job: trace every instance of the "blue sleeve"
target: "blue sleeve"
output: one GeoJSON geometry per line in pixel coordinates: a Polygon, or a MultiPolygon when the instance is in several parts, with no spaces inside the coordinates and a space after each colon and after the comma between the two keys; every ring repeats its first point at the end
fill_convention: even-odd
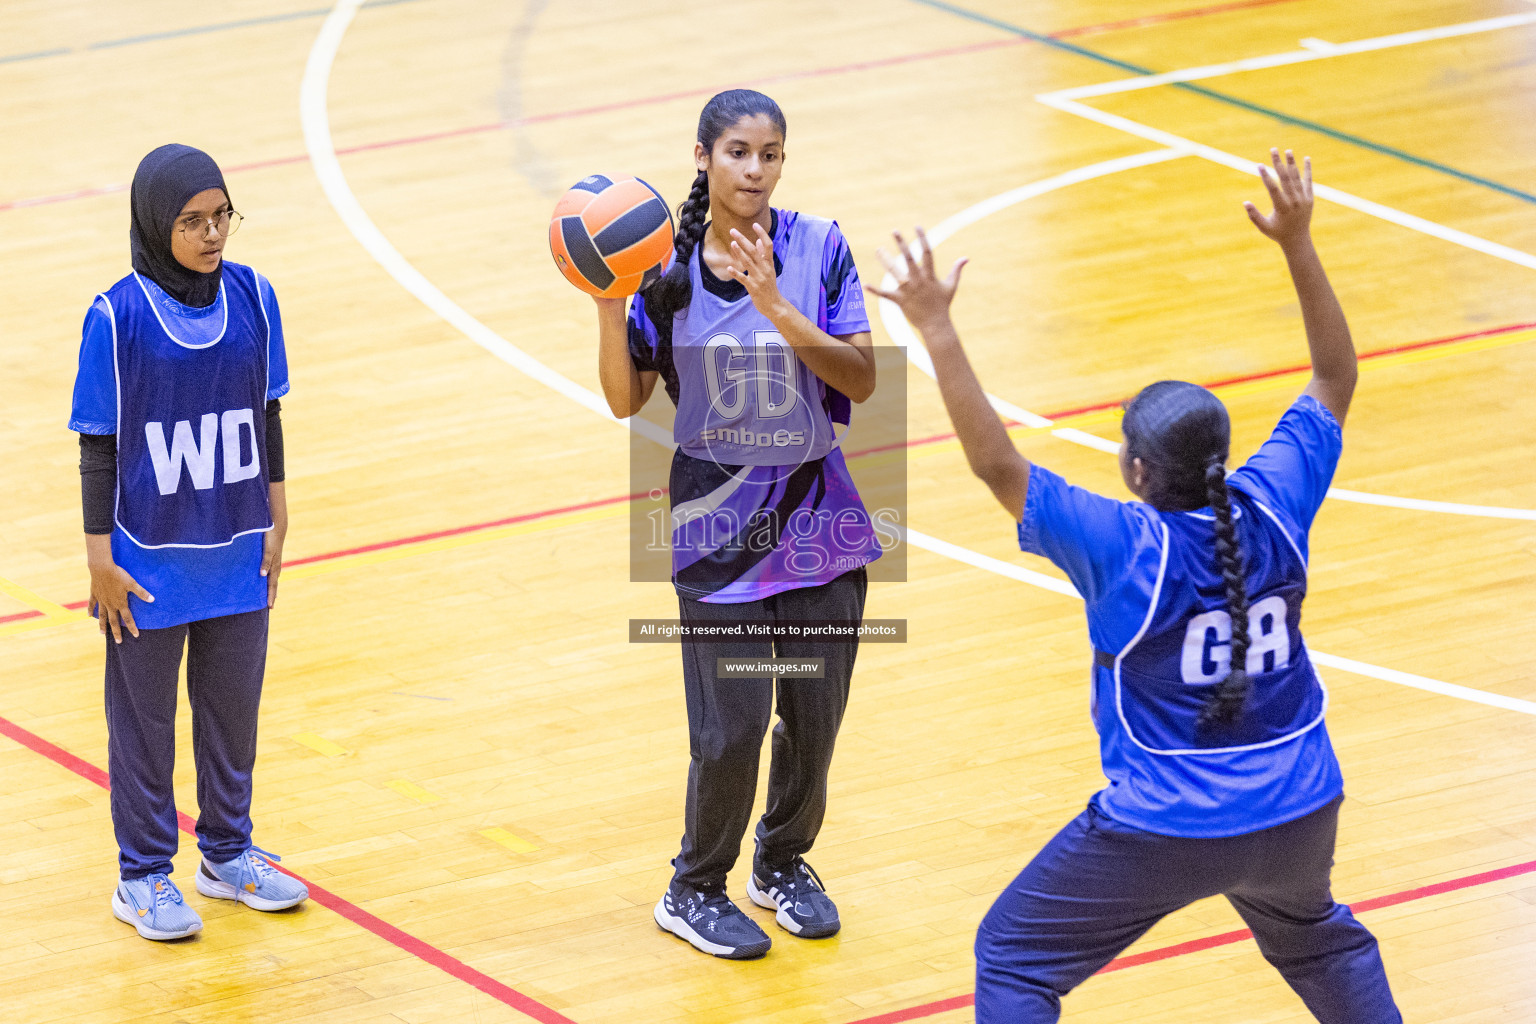
{"type": "Polygon", "coordinates": [[[105,300],[99,297],[89,309],[84,320],[77,375],[74,386],[69,429],[83,434],[104,435],[117,433],[117,390],[112,316],[105,300]]]}
{"type": "Polygon", "coordinates": [[[845,335],[868,332],[870,328],[862,286],[850,249],[838,226],[834,223],[829,231],[823,255],[822,270],[822,290],[826,321],[823,330],[832,335],[845,335]]]}
{"type": "Polygon", "coordinates": [[[1333,414],[1313,396],[1303,394],[1283,415],[1271,436],[1245,464],[1231,475],[1230,482],[1294,523],[1304,532],[1308,531],[1326,495],[1342,452],[1342,429],[1333,414]]]}
{"type": "Polygon", "coordinates": [[[1064,571],[1089,606],[1100,600],[1124,576],[1145,544],[1149,525],[1133,504],[1114,500],[1066,483],[1062,477],[1037,465],[1031,465],[1023,514],[1017,527],[1019,546],[1024,551],[1044,556],[1064,571]]]}
{"type": "Polygon", "coordinates": [[[290,391],[288,367],[280,310],[271,285],[265,278],[257,274],[258,293],[270,330],[268,352],[268,390],[266,396],[268,400],[279,399],[290,391]]]}
{"type": "Polygon", "coordinates": [[[658,371],[655,361],[658,338],[656,328],[647,315],[643,295],[637,293],[632,299],[628,316],[628,341],[631,358],[637,370],[644,371],[658,371]]]}

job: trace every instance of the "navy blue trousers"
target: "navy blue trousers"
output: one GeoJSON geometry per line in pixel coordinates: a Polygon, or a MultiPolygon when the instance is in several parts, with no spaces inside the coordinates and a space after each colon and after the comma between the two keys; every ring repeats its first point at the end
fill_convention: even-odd
{"type": "Polygon", "coordinates": [[[981,923],[975,947],[977,963],[976,1024],[1033,1024],[1059,1020],[1061,997],[1103,967],[1165,915],[1216,893],[1225,895],[1255,935],[1260,950],[1322,1024],[1398,1024],[1402,1020],[1391,995],[1375,938],[1332,896],[1330,878],[1341,797],[1316,812],[1272,828],[1230,838],[1194,839],[1157,835],[1116,822],[1091,806],[1058,833],[999,897],[981,923]]]}
{"type": "MultiPolygon", "coordinates": [[[[829,773],[836,739],[849,698],[858,645],[817,639],[800,641],[742,639],[725,641],[688,640],[681,645],[690,741],[690,758],[685,805],[685,832],[674,865],[676,879],[697,889],[721,889],[738,857],[754,805],[762,746],[775,706],[775,680],[770,677],[717,677],[716,658],[823,658],[825,678],[778,678],[776,685],[778,723],[773,727],[766,809],[755,831],[768,865],[780,865],[811,850],[824,821],[829,773]]],[[[861,622],[867,593],[867,572],[862,566],[818,587],[791,589],[751,603],[715,604],[680,598],[681,619],[688,623],[810,621],[861,622]]]]}
{"type": "Polygon", "coordinates": [[[256,747],[257,719],[267,652],[268,609],[255,611],[207,619],[167,628],[141,630],[137,639],[124,630],[120,646],[107,636],[105,701],[109,735],[110,806],[119,848],[121,877],[130,880],[171,871],[179,837],[172,778],[175,758],[175,726],[179,671],[184,647],[187,651],[188,698],[191,706],[198,807],[198,848],[216,863],[233,859],[250,846],[252,778],[256,747]]]}

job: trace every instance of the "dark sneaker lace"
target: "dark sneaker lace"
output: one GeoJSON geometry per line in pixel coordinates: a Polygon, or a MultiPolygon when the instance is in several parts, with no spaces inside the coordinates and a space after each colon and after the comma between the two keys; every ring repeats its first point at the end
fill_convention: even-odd
{"type": "Polygon", "coordinates": [[[724,889],[713,892],[709,892],[702,890],[696,890],[700,911],[711,911],[717,918],[722,918],[743,913],[729,897],[724,889]]]}
{"type": "Polygon", "coordinates": [[[789,897],[794,898],[807,891],[826,892],[826,888],[817,874],[801,856],[796,856],[790,864],[783,869],[767,871],[766,881],[776,886],[789,897]]]}

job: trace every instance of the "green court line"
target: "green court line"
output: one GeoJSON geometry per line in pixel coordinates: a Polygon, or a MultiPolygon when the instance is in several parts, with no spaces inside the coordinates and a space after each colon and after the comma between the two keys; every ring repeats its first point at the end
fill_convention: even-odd
{"type": "MultiPolygon", "coordinates": [[[[330,7],[294,11],[253,18],[192,26],[91,43],[78,47],[67,47],[34,52],[0,56],[0,64],[23,62],[81,52],[114,48],[183,37],[291,21],[324,17],[330,13],[330,7]]],[[[412,2],[416,0],[369,0],[363,5],[368,8],[389,6],[412,2]]]]}
{"type": "MultiPolygon", "coordinates": [[[[1169,85],[1297,127],[1481,186],[1529,203],[1536,204],[1535,194],[1384,144],[1307,119],[1292,115],[1193,83],[1175,82],[1169,85]]],[[[940,0],[911,0],[916,3],[986,25],[1104,64],[1140,75],[1151,75],[1159,72],[1117,58],[940,0]]]]}

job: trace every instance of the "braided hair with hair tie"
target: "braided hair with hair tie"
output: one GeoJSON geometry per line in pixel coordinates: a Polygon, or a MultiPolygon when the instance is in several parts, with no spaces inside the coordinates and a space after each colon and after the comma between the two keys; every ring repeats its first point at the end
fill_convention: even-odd
{"type": "Polygon", "coordinates": [[[1230,420],[1224,405],[1210,391],[1188,382],[1162,381],[1147,386],[1125,405],[1122,424],[1127,457],[1141,461],[1148,472],[1142,495],[1149,504],[1164,511],[1192,511],[1207,504],[1214,512],[1216,566],[1223,581],[1231,629],[1229,676],[1221,682],[1198,718],[1199,728],[1228,725],[1242,712],[1252,685],[1245,667],[1250,643],[1244,561],[1233,516],[1225,469],[1230,443],[1230,420]]]}
{"type": "Polygon", "coordinates": [[[1229,676],[1220,684],[1201,714],[1198,724],[1203,727],[1230,724],[1242,710],[1251,689],[1251,681],[1246,670],[1248,649],[1250,645],[1248,612],[1249,602],[1245,587],[1245,565],[1236,530],[1222,456],[1212,455],[1205,466],[1205,477],[1208,502],[1214,514],[1215,524],[1217,567],[1224,582],[1228,613],[1231,623],[1229,676]]]}
{"type": "MultiPolygon", "coordinates": [[[[654,317],[669,318],[686,308],[692,297],[689,262],[703,237],[710,205],[707,172],[701,170],[696,175],[687,198],[678,208],[679,224],[674,243],[675,257],[668,271],[644,290],[647,311],[654,317]]],[[[697,142],[710,154],[721,135],[742,120],[762,116],[767,117],[783,139],[787,134],[787,125],[783,113],[775,101],[760,92],[744,89],[733,89],[715,95],[704,106],[698,123],[697,142]]]]}
{"type": "Polygon", "coordinates": [[[678,209],[679,226],[674,239],[674,261],[666,273],[650,285],[644,296],[653,316],[668,317],[686,307],[691,299],[691,283],[688,266],[696,247],[703,237],[709,206],[708,178],[706,172],[698,171],[688,196],[678,209]]]}

